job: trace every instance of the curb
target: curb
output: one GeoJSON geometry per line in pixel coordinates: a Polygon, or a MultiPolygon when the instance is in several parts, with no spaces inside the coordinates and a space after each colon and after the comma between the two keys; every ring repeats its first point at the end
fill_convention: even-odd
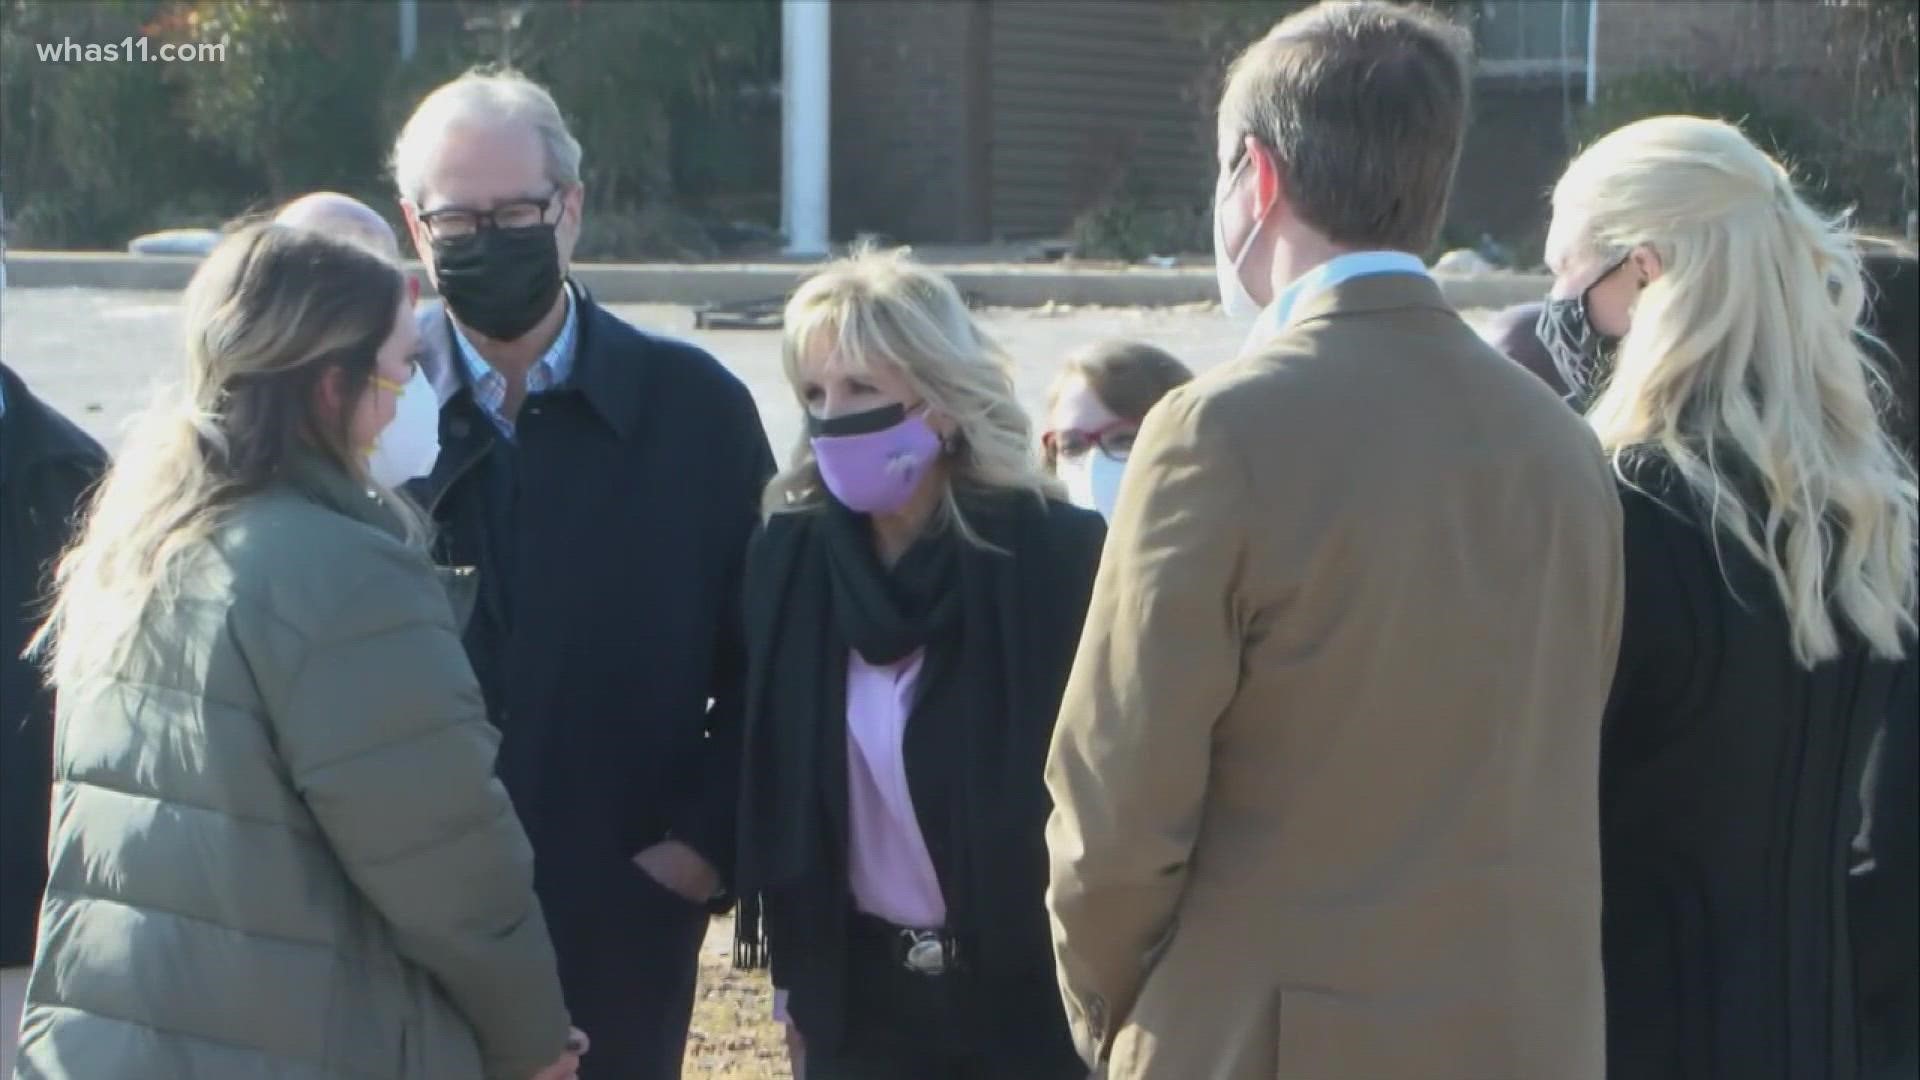
{"type": "MultiPolygon", "coordinates": [[[[1048,306],[1161,307],[1217,303],[1216,279],[1211,268],[1157,269],[974,264],[936,266],[963,292],[984,306],[1022,308],[1048,306]]],[[[602,303],[696,306],[706,304],[734,305],[784,296],[809,274],[811,267],[804,264],[577,264],[573,275],[602,303]]],[[[185,286],[201,260],[190,256],[137,256],[118,253],[12,251],[5,256],[8,287],[117,289],[176,291],[185,286]]],[[[1542,275],[1498,272],[1472,276],[1437,276],[1445,296],[1457,309],[1496,308],[1540,298],[1549,289],[1550,279],[1542,275]]],[[[432,292],[416,262],[406,267],[422,279],[423,296],[432,292]]]]}

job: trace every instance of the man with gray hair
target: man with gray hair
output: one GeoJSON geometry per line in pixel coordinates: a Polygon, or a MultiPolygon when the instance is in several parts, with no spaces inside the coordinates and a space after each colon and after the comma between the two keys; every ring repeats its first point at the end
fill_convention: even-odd
{"type": "Polygon", "coordinates": [[[428,368],[443,397],[439,462],[415,492],[437,522],[442,563],[477,567],[481,593],[465,641],[502,741],[498,768],[536,849],[536,885],[549,921],[573,1021],[594,1037],[583,1077],[646,1080],[679,1076],[702,942],[711,913],[729,903],[744,678],[739,593],[745,553],[774,460],[746,387],[699,347],[635,328],[600,306],[568,273],[584,210],[580,147],[546,90],[512,72],[469,73],[431,92],[402,128],[391,161],[411,239],[445,305],[423,313],[428,368]]]}
{"type": "Polygon", "coordinates": [[[1066,1010],[1084,1052],[1114,1080],[1361,1078],[1368,1080],[1602,1080],[1605,1050],[1601,959],[1598,756],[1622,613],[1621,515],[1611,473],[1592,433],[1536,378],[1499,356],[1451,309],[1420,259],[1440,231],[1467,121],[1469,38],[1424,7],[1366,1],[1320,3],[1284,20],[1234,62],[1219,110],[1215,243],[1223,301],[1251,324],[1241,355],[1166,397],[1147,418],[1131,454],[1049,761],[1051,909],[1066,1010]]]}

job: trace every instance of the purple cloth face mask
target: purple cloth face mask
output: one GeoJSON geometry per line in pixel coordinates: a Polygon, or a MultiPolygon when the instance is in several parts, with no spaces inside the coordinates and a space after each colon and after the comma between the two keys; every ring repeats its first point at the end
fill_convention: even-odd
{"type": "Polygon", "coordinates": [[[808,418],[810,441],[822,480],[835,499],[854,512],[864,514],[891,513],[909,501],[925,473],[941,452],[941,438],[927,423],[923,412],[908,415],[903,405],[892,405],[860,413],[826,419],[808,418]]]}

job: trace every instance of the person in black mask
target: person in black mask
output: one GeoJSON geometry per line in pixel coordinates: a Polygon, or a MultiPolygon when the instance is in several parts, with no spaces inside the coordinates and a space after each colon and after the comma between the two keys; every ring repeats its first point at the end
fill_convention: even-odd
{"type": "MultiPolygon", "coordinates": [[[[1882,902],[1849,908],[1848,888],[1874,739],[1887,766],[1912,769],[1919,512],[1912,473],[1883,409],[1874,351],[1861,335],[1868,294],[1855,234],[1808,203],[1787,170],[1731,124],[1697,117],[1664,115],[1625,125],[1582,151],[1556,185],[1545,255],[1555,276],[1549,344],[1570,365],[1598,365],[1597,395],[1584,411],[1618,477],[1626,574],[1619,655],[1601,734],[1600,800],[1608,1075],[1625,1080],[1704,1080],[1725,1077],[1857,1078],[1882,1054],[1897,1054],[1898,1018],[1878,1016],[1875,1001],[1899,991],[1897,970],[1875,979],[1856,967],[1866,950],[1912,961],[1913,908],[1882,902]]],[[[1913,814],[1869,795],[1875,822],[1863,840],[1871,859],[1913,849],[1895,833],[1913,814]]]]}
{"type": "Polygon", "coordinates": [[[1534,333],[1545,349],[1559,378],[1557,387],[1577,410],[1584,411],[1596,394],[1626,328],[1611,321],[1608,313],[1622,305],[1625,297],[1645,286],[1645,278],[1629,272],[1629,256],[1621,256],[1605,264],[1585,280],[1570,284],[1564,277],[1557,277],[1552,292],[1540,306],[1534,333]],[[1622,303],[1595,304],[1595,292],[1605,292],[1622,303]]]}
{"type": "Polygon", "coordinates": [[[474,73],[440,87],[423,100],[398,136],[391,162],[411,238],[443,303],[422,310],[425,365],[442,400],[439,458],[414,492],[437,524],[441,562],[476,568],[481,592],[464,641],[503,739],[498,768],[537,852],[537,877],[572,1018],[595,1037],[582,1077],[649,1080],[679,1076],[702,942],[712,913],[729,903],[743,685],[738,581],[773,460],[750,392],[703,349],[634,328],[598,304],[567,272],[583,221],[580,149],[548,92],[516,73],[474,73]]]}

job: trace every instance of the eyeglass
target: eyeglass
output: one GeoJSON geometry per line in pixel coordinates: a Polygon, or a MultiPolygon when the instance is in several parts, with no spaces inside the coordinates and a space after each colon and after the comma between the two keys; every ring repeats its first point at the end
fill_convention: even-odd
{"type": "Polygon", "coordinates": [[[419,219],[434,239],[445,240],[465,238],[475,235],[482,229],[524,229],[546,224],[546,216],[562,192],[558,188],[545,197],[510,200],[499,204],[489,212],[460,207],[447,207],[418,214],[419,219]]]}
{"type": "Polygon", "coordinates": [[[1071,458],[1080,456],[1095,448],[1113,460],[1125,460],[1132,450],[1138,435],[1138,427],[1132,423],[1122,420],[1093,431],[1074,429],[1049,430],[1042,435],[1043,446],[1056,455],[1071,458]]]}

